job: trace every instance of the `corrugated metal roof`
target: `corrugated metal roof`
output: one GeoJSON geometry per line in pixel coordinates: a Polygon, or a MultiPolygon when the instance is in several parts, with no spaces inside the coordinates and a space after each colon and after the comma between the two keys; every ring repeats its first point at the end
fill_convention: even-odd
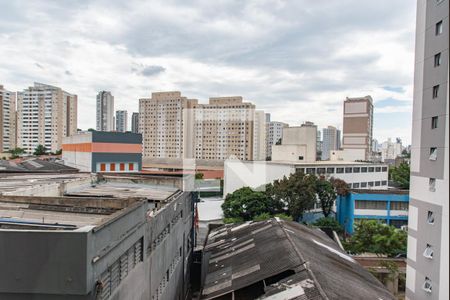
{"type": "Polygon", "coordinates": [[[295,222],[288,222],[275,219],[260,222],[249,222],[237,225],[225,225],[213,231],[209,235],[204,251],[204,256],[208,265],[202,292],[201,299],[213,299],[247,287],[264,280],[265,291],[263,295],[256,295],[255,298],[266,299],[395,299],[379,281],[339,248],[328,236],[318,229],[309,228],[295,222]],[[286,276],[275,277],[281,274],[286,276]],[[277,281],[273,284],[274,277],[277,281]]]}

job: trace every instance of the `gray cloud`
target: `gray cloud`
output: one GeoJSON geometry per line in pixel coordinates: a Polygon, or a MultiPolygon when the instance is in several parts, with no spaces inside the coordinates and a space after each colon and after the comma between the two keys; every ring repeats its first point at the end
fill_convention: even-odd
{"type": "Polygon", "coordinates": [[[152,65],[150,66],[146,66],[141,70],[141,74],[148,77],[156,75],[165,71],[165,68],[161,66],[156,65],[152,65]]]}

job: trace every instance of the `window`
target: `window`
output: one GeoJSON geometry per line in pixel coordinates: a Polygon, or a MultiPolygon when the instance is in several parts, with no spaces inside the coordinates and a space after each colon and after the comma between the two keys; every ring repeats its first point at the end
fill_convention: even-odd
{"type": "Polygon", "coordinates": [[[344,173],[344,168],[336,168],[336,173],[344,173]]]}
{"type": "Polygon", "coordinates": [[[438,21],[440,22],[436,23],[435,30],[435,34],[436,36],[442,34],[443,30],[443,21],[438,21]]]}
{"type": "Polygon", "coordinates": [[[107,164],[104,163],[100,164],[100,170],[101,172],[105,172],[106,170],[106,165],[107,164]]]}
{"type": "Polygon", "coordinates": [[[334,173],[334,168],[327,168],[327,174],[330,174],[334,173]]]}
{"type": "Polygon", "coordinates": [[[381,172],[381,167],[376,167],[375,170],[375,172],[381,172]]]}
{"type": "Polygon", "coordinates": [[[110,170],[111,172],[115,171],[115,163],[111,163],[110,166],[110,170]]]}
{"type": "Polygon", "coordinates": [[[346,167],[345,169],[345,173],[352,173],[352,168],[350,167],[346,167]]]}
{"type": "Polygon", "coordinates": [[[368,169],[367,167],[361,167],[361,173],[367,173],[368,169]]]}
{"type": "Polygon", "coordinates": [[[425,249],[423,253],[423,256],[429,259],[433,259],[433,256],[434,252],[432,246],[429,244],[427,244],[425,249]]]}
{"type": "Polygon", "coordinates": [[[383,186],[387,185],[387,181],[381,181],[381,185],[383,186]]]}
{"type": "Polygon", "coordinates": [[[429,181],[429,191],[434,192],[435,192],[435,188],[436,180],[435,178],[430,178],[429,181]]]}
{"type": "Polygon", "coordinates": [[[300,174],[304,174],[305,172],[305,168],[299,168],[295,170],[300,174]]]}
{"type": "Polygon", "coordinates": [[[306,174],[315,174],[315,168],[306,168],[306,174]]]}
{"type": "Polygon", "coordinates": [[[436,67],[440,66],[442,61],[441,60],[441,53],[437,53],[434,57],[434,67],[436,67]]]}
{"type": "Polygon", "coordinates": [[[368,170],[370,172],[374,172],[374,167],[369,167],[368,170]]]}
{"type": "Polygon", "coordinates": [[[360,184],[358,183],[353,183],[353,188],[355,189],[360,187],[360,184]]]}
{"type": "Polygon", "coordinates": [[[433,93],[432,98],[435,99],[438,97],[439,89],[439,85],[435,85],[434,87],[433,85],[433,93]]]}
{"type": "Polygon", "coordinates": [[[409,206],[408,202],[395,201],[391,201],[393,202],[390,202],[390,209],[393,210],[402,210],[407,211],[409,206]]]}
{"type": "Polygon", "coordinates": [[[382,172],[387,172],[388,170],[388,168],[386,167],[382,167],[382,172]]]}
{"type": "Polygon", "coordinates": [[[134,169],[134,164],[133,163],[129,163],[129,171],[133,171],[134,169]]]}
{"type": "Polygon", "coordinates": [[[375,186],[380,186],[381,184],[381,182],[379,181],[375,181],[375,186]]]}
{"type": "Polygon", "coordinates": [[[435,147],[431,147],[430,149],[430,153],[429,160],[436,161],[437,159],[437,148],[435,147]]]}
{"type": "Polygon", "coordinates": [[[436,129],[438,126],[438,116],[434,116],[433,118],[432,116],[431,123],[431,129],[436,129]]]}
{"type": "Polygon", "coordinates": [[[431,293],[432,291],[432,284],[431,280],[427,277],[425,277],[425,279],[424,283],[422,287],[422,289],[428,293],[431,293]]]}
{"type": "Polygon", "coordinates": [[[367,182],[361,182],[361,188],[366,188],[367,186],[367,182]]]}
{"type": "Polygon", "coordinates": [[[355,203],[355,209],[369,209],[382,210],[386,210],[387,206],[387,202],[385,201],[374,201],[360,200],[356,200],[355,203]]]}
{"type": "Polygon", "coordinates": [[[120,163],[120,171],[125,171],[125,164],[124,163],[120,163]]]}
{"type": "Polygon", "coordinates": [[[317,168],[317,174],[325,174],[325,168],[317,168]]]}
{"type": "Polygon", "coordinates": [[[435,221],[434,214],[432,211],[428,211],[427,214],[427,223],[431,225],[433,225],[435,221]]]}
{"type": "Polygon", "coordinates": [[[299,160],[303,160],[305,158],[303,156],[299,156],[298,158],[299,160]]]}
{"type": "Polygon", "coordinates": [[[368,182],[368,186],[371,187],[375,186],[374,185],[374,182],[368,182]]]}
{"type": "Polygon", "coordinates": [[[358,167],[354,167],[353,170],[354,173],[360,173],[360,168],[358,167]]]}

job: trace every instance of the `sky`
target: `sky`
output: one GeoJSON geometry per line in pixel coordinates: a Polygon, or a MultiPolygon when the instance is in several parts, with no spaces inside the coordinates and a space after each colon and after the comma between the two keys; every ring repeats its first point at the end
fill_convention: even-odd
{"type": "Polygon", "coordinates": [[[0,0],[0,84],[10,91],[20,91],[36,82],[51,84],[78,95],[78,128],[85,129],[95,126],[95,95],[101,90],[110,90],[115,97],[116,110],[125,109],[130,113],[138,111],[138,99],[152,96],[152,92],[178,90],[185,96],[206,104],[209,97],[241,95],[247,101],[255,103],[257,108],[270,113],[273,120],[299,125],[305,121],[314,121],[320,128],[332,125],[341,128],[343,100],[347,97],[371,95],[374,100],[374,138],[383,141],[390,137],[401,137],[405,145],[410,143],[414,67],[415,1],[407,0],[261,0],[257,1],[207,0],[190,1],[184,0],[91,0],[38,1],[30,0],[0,0]]]}

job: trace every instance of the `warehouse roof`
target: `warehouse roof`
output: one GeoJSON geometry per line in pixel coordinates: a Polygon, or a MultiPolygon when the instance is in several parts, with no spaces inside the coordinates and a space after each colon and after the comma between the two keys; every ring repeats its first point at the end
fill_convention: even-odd
{"type": "Polygon", "coordinates": [[[226,225],[215,230],[210,233],[204,251],[207,271],[202,292],[202,299],[212,299],[233,294],[236,300],[250,294],[261,299],[395,299],[379,281],[339,248],[328,236],[318,229],[313,229],[294,222],[288,222],[275,219],[260,222],[249,222],[238,225],[226,225]]]}

